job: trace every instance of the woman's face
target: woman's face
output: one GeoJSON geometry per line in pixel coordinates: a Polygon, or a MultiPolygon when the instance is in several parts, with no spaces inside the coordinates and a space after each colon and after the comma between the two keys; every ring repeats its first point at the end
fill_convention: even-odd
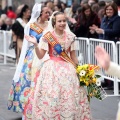
{"type": "Polygon", "coordinates": [[[90,9],[86,9],[84,12],[85,16],[88,16],[86,17],[90,16],[91,12],[90,9]]]}
{"type": "Polygon", "coordinates": [[[50,9],[48,7],[44,7],[42,11],[42,14],[40,18],[44,21],[47,21],[49,19],[50,15],[50,9]]]}
{"type": "Polygon", "coordinates": [[[106,13],[107,17],[112,17],[114,15],[114,11],[112,7],[110,6],[109,5],[106,9],[106,13]]]}
{"type": "Polygon", "coordinates": [[[60,11],[60,10],[56,5],[54,8],[54,11],[60,11]]]}
{"type": "Polygon", "coordinates": [[[58,14],[60,15],[56,15],[56,19],[55,26],[56,29],[62,31],[65,29],[66,25],[66,18],[64,14],[58,14]]]}
{"type": "Polygon", "coordinates": [[[31,13],[30,9],[27,9],[26,12],[25,11],[23,15],[25,16],[25,18],[29,19],[31,14],[31,13]]]}

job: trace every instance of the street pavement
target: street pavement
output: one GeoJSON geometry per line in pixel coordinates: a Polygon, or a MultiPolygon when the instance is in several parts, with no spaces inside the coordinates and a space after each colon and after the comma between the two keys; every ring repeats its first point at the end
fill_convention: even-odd
{"type": "MultiPolygon", "coordinates": [[[[21,115],[22,117],[21,113],[15,113],[11,111],[7,110],[7,100],[9,91],[12,81],[13,75],[15,71],[16,66],[15,68],[14,62],[13,64],[12,62],[6,65],[0,64],[0,120],[21,120],[21,115]]],[[[112,97],[108,97],[102,101],[100,101],[96,99],[92,99],[90,103],[91,107],[91,111],[93,119],[91,120],[115,120],[116,118],[117,111],[118,107],[118,103],[120,99],[120,97],[118,96],[110,96],[112,97]]],[[[105,91],[109,94],[113,94],[113,92],[114,91],[110,90],[105,91]]]]}

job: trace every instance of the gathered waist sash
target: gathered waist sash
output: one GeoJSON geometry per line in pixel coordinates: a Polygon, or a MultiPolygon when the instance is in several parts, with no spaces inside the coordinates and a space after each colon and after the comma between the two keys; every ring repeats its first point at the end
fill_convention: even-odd
{"type": "Polygon", "coordinates": [[[50,59],[56,61],[66,61],[64,60],[60,57],[56,57],[50,56],[50,59]]]}

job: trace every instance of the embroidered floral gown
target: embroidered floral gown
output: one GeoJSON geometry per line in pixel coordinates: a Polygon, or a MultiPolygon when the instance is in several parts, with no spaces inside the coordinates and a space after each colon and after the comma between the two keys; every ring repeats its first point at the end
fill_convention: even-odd
{"type": "MultiPolygon", "coordinates": [[[[19,81],[18,82],[14,82],[14,79],[9,93],[8,104],[8,109],[11,110],[11,109],[15,112],[23,112],[25,105],[28,101],[28,98],[30,94],[29,94],[32,88],[34,88],[36,80],[35,82],[34,80],[35,74],[37,70],[39,65],[41,64],[37,57],[34,51],[34,46],[30,46],[27,51],[24,61],[24,62],[21,73],[19,79],[19,81]],[[37,64],[38,62],[39,61],[39,64],[37,64]],[[37,62],[36,64],[34,63],[37,62]]],[[[40,31],[41,29],[40,27],[35,24],[34,25],[30,30],[30,35],[32,35],[36,37],[37,38],[37,42],[39,42],[40,37],[41,39],[42,33],[38,33],[37,30],[40,31]]]]}
{"type": "MultiPolygon", "coordinates": [[[[37,80],[36,88],[34,94],[32,105],[30,108],[32,109],[32,120],[91,120],[90,108],[85,89],[79,85],[79,81],[77,77],[75,68],[74,67],[71,63],[64,61],[54,50],[46,41],[42,40],[41,43],[41,48],[45,50],[49,51],[50,59],[45,62],[44,62],[43,66],[40,71],[40,74],[37,80]]],[[[63,41],[59,42],[68,54],[69,54],[70,51],[75,50],[75,42],[73,42],[73,35],[66,33],[65,32],[65,37],[63,41]]],[[[54,33],[55,32],[51,33],[56,37],[54,33]]]]}

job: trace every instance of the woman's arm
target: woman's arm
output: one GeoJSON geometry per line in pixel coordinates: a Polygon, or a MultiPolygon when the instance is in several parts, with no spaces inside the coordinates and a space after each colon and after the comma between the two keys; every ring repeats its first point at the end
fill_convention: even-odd
{"type": "Polygon", "coordinates": [[[78,64],[78,60],[76,56],[75,50],[74,50],[70,52],[70,56],[74,63],[77,64],[78,64]]]}
{"type": "Polygon", "coordinates": [[[39,48],[38,44],[36,45],[35,46],[35,51],[37,55],[38,58],[41,59],[43,58],[46,52],[46,50],[39,48]]]}
{"type": "Polygon", "coordinates": [[[13,31],[12,32],[12,38],[13,42],[16,42],[17,41],[17,37],[13,31]]]}
{"type": "Polygon", "coordinates": [[[39,48],[39,46],[35,37],[25,35],[26,40],[27,40],[32,43],[34,44],[36,53],[38,58],[41,59],[43,58],[46,52],[46,50],[39,48]]]}
{"type": "Polygon", "coordinates": [[[99,35],[104,34],[108,36],[112,36],[110,37],[119,35],[120,31],[120,18],[119,18],[117,19],[112,23],[111,24],[112,28],[109,27],[109,25],[106,29],[104,28],[103,30],[104,23],[103,25],[103,21],[101,24],[101,28],[95,29],[96,33],[101,34],[99,35]]]}

